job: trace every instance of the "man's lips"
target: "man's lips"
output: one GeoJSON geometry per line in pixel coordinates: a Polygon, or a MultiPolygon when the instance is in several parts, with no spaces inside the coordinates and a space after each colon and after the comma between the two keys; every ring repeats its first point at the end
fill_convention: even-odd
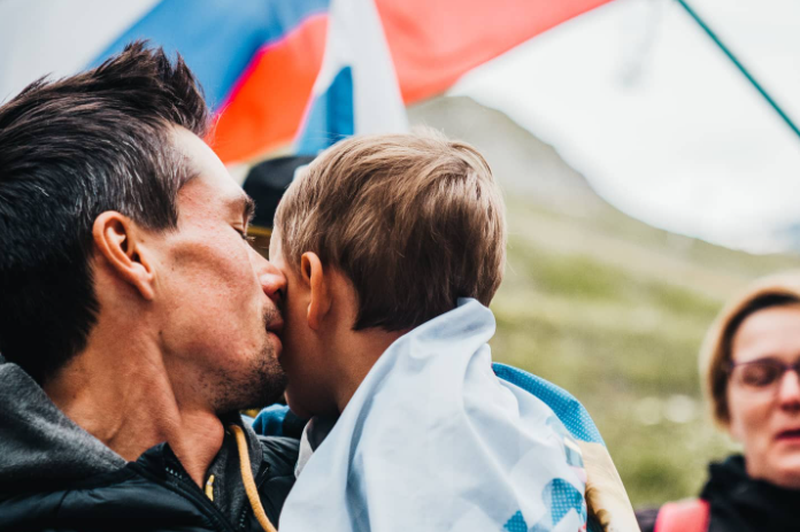
{"type": "Polygon", "coordinates": [[[273,321],[266,326],[267,331],[271,332],[279,336],[282,334],[284,326],[284,322],[281,318],[273,321]]]}

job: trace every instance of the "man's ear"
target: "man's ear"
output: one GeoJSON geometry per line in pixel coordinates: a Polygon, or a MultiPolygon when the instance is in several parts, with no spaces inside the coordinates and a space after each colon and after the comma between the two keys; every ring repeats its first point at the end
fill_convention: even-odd
{"type": "Polygon", "coordinates": [[[302,282],[309,288],[309,302],[307,314],[307,318],[309,327],[314,330],[318,330],[324,317],[328,314],[331,306],[330,291],[328,285],[330,275],[326,277],[326,273],[318,256],[312,252],[305,252],[301,257],[301,264],[300,273],[302,282]]]}
{"type": "Polygon", "coordinates": [[[93,226],[93,242],[99,254],[103,256],[110,267],[114,271],[125,281],[132,285],[147,300],[152,300],[154,296],[154,289],[153,285],[154,277],[148,254],[143,252],[142,231],[131,219],[115,211],[105,211],[95,219],[93,226]]]}

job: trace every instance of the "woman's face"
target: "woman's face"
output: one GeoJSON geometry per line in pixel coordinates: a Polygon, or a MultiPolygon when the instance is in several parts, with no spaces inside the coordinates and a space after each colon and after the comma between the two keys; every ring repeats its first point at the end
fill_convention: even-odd
{"type": "Polygon", "coordinates": [[[800,360],[800,305],[767,308],[756,312],[745,319],[733,337],[732,348],[732,360],[734,367],[728,384],[727,393],[730,417],[729,432],[743,444],[748,475],[788,488],[800,488],[800,375],[793,370],[783,371],[784,366],[797,365],[800,360]]]}

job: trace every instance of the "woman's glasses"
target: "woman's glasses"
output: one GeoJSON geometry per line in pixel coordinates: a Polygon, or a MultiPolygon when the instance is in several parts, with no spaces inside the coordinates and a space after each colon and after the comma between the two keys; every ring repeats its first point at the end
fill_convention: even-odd
{"type": "Polygon", "coordinates": [[[792,370],[800,377],[800,360],[792,364],[786,364],[779,360],[772,358],[764,358],[751,361],[738,363],[732,362],[728,364],[728,371],[732,380],[746,388],[756,389],[760,390],[770,388],[776,385],[782,378],[786,371],[792,370]]]}

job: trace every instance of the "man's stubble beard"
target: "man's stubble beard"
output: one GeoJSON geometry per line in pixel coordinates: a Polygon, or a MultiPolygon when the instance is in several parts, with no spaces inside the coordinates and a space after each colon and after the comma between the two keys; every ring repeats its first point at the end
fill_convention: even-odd
{"type": "Polygon", "coordinates": [[[220,371],[217,379],[216,402],[216,411],[218,415],[222,415],[240,410],[262,408],[278,401],[284,393],[287,383],[287,379],[283,369],[280,364],[273,345],[266,331],[266,326],[274,321],[278,311],[268,308],[264,314],[265,333],[263,346],[258,356],[254,357],[249,367],[239,369],[233,374],[220,371]]]}

